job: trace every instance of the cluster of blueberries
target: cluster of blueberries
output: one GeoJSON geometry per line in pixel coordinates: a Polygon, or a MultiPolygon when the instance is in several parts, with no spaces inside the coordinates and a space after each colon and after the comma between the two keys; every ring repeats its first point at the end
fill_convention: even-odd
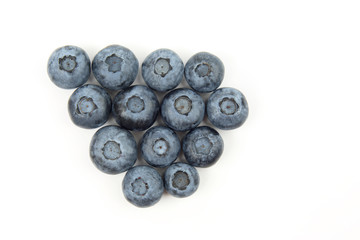
{"type": "Polygon", "coordinates": [[[218,57],[206,52],[200,52],[191,57],[185,65],[176,53],[168,49],[159,49],[147,56],[141,67],[142,77],[148,86],[138,85],[130,86],[134,81],[139,71],[139,62],[133,53],[127,48],[117,45],[111,45],[97,53],[91,65],[89,57],[85,51],[75,46],[66,46],[56,49],[49,58],[47,71],[50,78],[58,87],[66,89],[76,88],[68,102],[68,110],[73,123],[84,128],[98,128],[106,123],[111,112],[119,126],[111,125],[100,128],[93,136],[90,146],[90,156],[96,167],[103,172],[110,174],[118,174],[127,171],[122,184],[123,193],[128,201],[139,207],[152,206],[160,200],[165,188],[167,192],[176,197],[188,197],[197,190],[199,183],[199,175],[195,167],[209,167],[219,159],[223,151],[224,143],[218,132],[209,126],[198,127],[206,113],[209,120],[215,127],[226,130],[235,129],[244,123],[248,115],[248,106],[244,94],[233,88],[218,88],[224,77],[224,65],[218,57]],[[137,159],[137,146],[135,138],[130,131],[146,131],[139,145],[144,160],[153,167],[143,165],[134,166],[137,159]],[[90,77],[91,70],[101,86],[90,84],[84,85],[90,77]],[[155,121],[159,112],[166,126],[157,126],[150,128],[155,121]],[[154,91],[164,92],[169,91],[160,104],[154,91]],[[182,148],[187,163],[175,162],[182,148]],[[184,77],[191,88],[176,88],[184,77]],[[206,103],[198,93],[212,93],[206,103]],[[113,100],[105,89],[119,91],[113,100]],[[181,143],[175,131],[187,132],[181,143]],[[166,168],[163,179],[155,168],[166,168]]]}

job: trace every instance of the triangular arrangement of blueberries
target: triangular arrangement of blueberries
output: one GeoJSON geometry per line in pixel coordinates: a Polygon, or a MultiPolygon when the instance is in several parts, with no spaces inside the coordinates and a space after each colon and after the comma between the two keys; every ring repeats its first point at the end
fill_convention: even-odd
{"type": "Polygon", "coordinates": [[[216,130],[208,126],[199,126],[206,114],[212,125],[223,130],[231,130],[239,127],[246,121],[248,114],[248,105],[244,95],[234,88],[218,88],[224,79],[224,65],[218,57],[206,52],[200,52],[191,57],[185,65],[176,53],[168,49],[159,49],[149,54],[142,64],[141,71],[143,79],[147,85],[132,85],[139,71],[139,62],[131,50],[119,45],[110,45],[97,53],[91,64],[87,53],[81,48],[74,46],[66,46],[56,49],[51,55],[48,61],[48,75],[54,84],[63,89],[75,89],[68,102],[69,114],[74,124],[83,128],[92,129],[101,127],[94,135],[90,144],[90,154],[92,162],[101,171],[108,174],[117,174],[126,172],[122,185],[124,195],[127,200],[138,207],[149,207],[158,202],[165,190],[174,197],[186,197],[192,195],[199,187],[199,175],[195,167],[209,167],[218,161],[223,151],[224,145],[223,139],[216,130]],[[138,146],[131,131],[146,131],[139,144],[139,149],[147,165],[134,166],[138,155],[138,146]],[[164,125],[151,128],[160,112],[164,125]],[[90,77],[91,71],[101,86],[86,83],[90,77]],[[118,125],[102,126],[108,121],[111,112],[118,125]],[[191,88],[176,88],[184,77],[191,88]],[[187,163],[176,162],[182,149],[187,163]],[[156,92],[167,92],[160,105],[156,92]],[[206,103],[198,93],[212,93],[206,103]],[[175,131],[188,132],[181,141],[175,131]],[[119,91],[112,100],[107,90],[119,91]],[[155,168],[166,168],[163,178],[155,168]]]}

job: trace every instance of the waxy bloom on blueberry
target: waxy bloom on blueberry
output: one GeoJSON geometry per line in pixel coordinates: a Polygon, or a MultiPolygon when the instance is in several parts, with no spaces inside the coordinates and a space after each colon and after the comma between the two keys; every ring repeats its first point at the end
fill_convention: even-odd
{"type": "Polygon", "coordinates": [[[91,70],[90,65],[90,60],[86,52],[82,49],[78,47],[74,46],[65,46],[55,50],[51,55],[48,61],[47,71],[50,78],[54,84],[61,88],[67,89],[71,89],[76,88],[84,84],[89,79],[91,70]]]}

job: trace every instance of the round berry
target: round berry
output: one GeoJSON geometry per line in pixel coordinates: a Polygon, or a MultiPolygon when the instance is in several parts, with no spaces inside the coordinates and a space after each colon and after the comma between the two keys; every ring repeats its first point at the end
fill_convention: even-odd
{"type": "Polygon", "coordinates": [[[216,127],[225,130],[229,130],[237,128],[241,126],[247,119],[249,110],[247,102],[245,96],[241,92],[236,89],[232,88],[220,88],[210,95],[208,100],[206,109],[208,118],[211,123],[216,127]]]}
{"type": "Polygon", "coordinates": [[[164,177],[164,183],[166,191],[172,195],[176,197],[187,197],[191,195],[198,189],[199,183],[199,175],[196,169],[188,164],[178,162],[180,163],[175,163],[168,167],[165,172],[164,177]]]}
{"type": "Polygon", "coordinates": [[[123,194],[128,201],[136,206],[141,207],[148,207],[153,205],[157,203],[160,199],[164,191],[163,181],[160,175],[154,168],[147,166],[136,166],[127,171],[122,183],[123,194]]]}
{"type": "Polygon", "coordinates": [[[155,167],[164,167],[168,166],[176,160],[180,152],[181,148],[180,140],[174,131],[169,128],[161,126],[157,126],[148,130],[144,135],[140,144],[141,152],[143,157],[147,163],[155,167]]]}
{"type": "Polygon", "coordinates": [[[192,130],[184,137],[182,145],[183,151],[186,159],[189,164],[196,167],[208,167],[216,163],[220,157],[223,151],[224,145],[223,141],[220,135],[217,131],[212,128],[206,126],[202,126],[192,130]]]}
{"type": "Polygon", "coordinates": [[[205,104],[203,100],[199,94],[190,89],[180,88],[181,89],[176,89],[168,93],[164,98],[161,107],[161,114],[163,119],[167,126],[171,128],[176,131],[187,131],[198,126],[204,118],[205,110],[205,104]]]}
{"type": "Polygon", "coordinates": [[[151,126],[155,122],[159,109],[159,103],[155,94],[152,90],[145,86],[140,85],[136,85],[125,89],[119,92],[115,97],[113,103],[113,114],[117,123],[121,126],[129,130],[134,130],[141,131],[145,130],[151,126]]]}
{"type": "Polygon", "coordinates": [[[67,89],[71,89],[76,88],[84,84],[89,79],[91,70],[90,65],[90,60],[86,52],[82,49],[78,47],[74,46],[65,46],[55,50],[51,55],[48,61],[47,71],[50,78],[54,84],[61,88],[67,89]]]}
{"type": "Polygon", "coordinates": [[[185,66],[185,78],[189,85],[196,91],[204,93],[205,92],[211,92],[218,88],[222,82],[224,77],[224,66],[221,60],[216,56],[206,52],[200,52],[191,57],[187,62],[185,66]]]}
{"type": "Polygon", "coordinates": [[[97,131],[94,135],[91,141],[90,148],[90,155],[91,159],[97,168],[101,171],[105,173],[112,174],[118,174],[126,171],[134,165],[137,158],[137,145],[134,136],[128,131],[117,126],[105,126],[97,131]]]}
{"type": "Polygon", "coordinates": [[[80,127],[87,128],[96,128],[101,126],[106,123],[109,117],[111,110],[111,98],[107,92],[102,87],[95,85],[88,84],[81,87],[74,91],[70,98],[68,102],[68,109],[70,117],[74,124],[80,127]]]}
{"type": "Polygon", "coordinates": [[[147,56],[142,65],[142,75],[144,80],[149,87],[154,90],[162,92],[167,91],[173,89],[178,86],[181,81],[183,77],[184,71],[184,65],[182,61],[178,55],[174,52],[168,49],[160,49],[153,52],[147,56]]]}
{"type": "Polygon", "coordinates": [[[92,66],[93,73],[98,82],[104,87],[111,90],[120,90],[125,88],[131,85],[134,81],[136,77],[138,72],[139,64],[137,59],[135,55],[128,49],[122,46],[116,45],[111,45],[98,52],[95,57],[93,61],[92,66]]]}

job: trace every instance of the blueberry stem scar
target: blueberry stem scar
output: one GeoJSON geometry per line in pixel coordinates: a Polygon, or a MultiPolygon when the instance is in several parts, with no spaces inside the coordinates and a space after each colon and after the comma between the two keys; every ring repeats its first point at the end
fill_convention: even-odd
{"type": "Polygon", "coordinates": [[[103,153],[103,154],[105,158],[110,160],[114,160],[118,159],[121,155],[122,153],[120,148],[120,144],[114,141],[107,141],[102,149],[103,153]]]}
{"type": "Polygon", "coordinates": [[[127,102],[127,107],[130,111],[134,113],[138,113],[144,110],[145,106],[144,102],[140,97],[136,96],[133,96],[129,98],[127,102]]]}
{"type": "Polygon", "coordinates": [[[206,62],[204,63],[198,64],[196,67],[195,71],[198,75],[199,77],[203,77],[208,76],[211,72],[211,66],[207,63],[206,62]]]}
{"type": "Polygon", "coordinates": [[[122,65],[123,59],[114,54],[111,54],[113,55],[107,57],[105,61],[105,62],[108,66],[108,71],[111,72],[115,73],[121,71],[121,67],[122,65]]]}
{"type": "Polygon", "coordinates": [[[136,194],[140,196],[144,196],[147,192],[149,188],[148,184],[140,177],[138,177],[131,183],[132,189],[132,191],[136,194]]]}
{"type": "Polygon", "coordinates": [[[178,113],[183,114],[181,115],[186,115],[191,111],[192,107],[192,101],[188,98],[190,97],[185,96],[181,96],[177,98],[174,103],[174,106],[178,113]]]}
{"type": "Polygon", "coordinates": [[[161,77],[165,77],[169,71],[170,72],[172,70],[172,66],[170,64],[170,59],[166,58],[159,58],[156,62],[154,68],[154,73],[161,76],[161,77]]]}
{"type": "Polygon", "coordinates": [[[158,156],[162,156],[166,154],[168,152],[169,146],[168,142],[163,138],[161,138],[156,140],[153,146],[153,150],[158,156]]]}
{"type": "Polygon", "coordinates": [[[92,115],[90,114],[98,108],[96,104],[94,102],[92,98],[89,98],[85,96],[81,98],[80,98],[79,102],[78,102],[76,110],[78,114],[87,114],[92,115]]]}
{"type": "Polygon", "coordinates": [[[67,72],[72,73],[77,66],[76,57],[74,56],[69,55],[67,56],[62,57],[64,58],[59,58],[59,66],[60,70],[63,70],[67,72]]]}
{"type": "Polygon", "coordinates": [[[232,115],[237,111],[239,107],[235,100],[233,98],[229,98],[225,97],[219,103],[220,109],[222,113],[228,115],[232,115]]]}
{"type": "Polygon", "coordinates": [[[188,185],[190,184],[190,181],[189,177],[187,173],[182,171],[177,171],[174,175],[172,182],[173,187],[178,189],[181,190],[185,190],[188,185]]]}

